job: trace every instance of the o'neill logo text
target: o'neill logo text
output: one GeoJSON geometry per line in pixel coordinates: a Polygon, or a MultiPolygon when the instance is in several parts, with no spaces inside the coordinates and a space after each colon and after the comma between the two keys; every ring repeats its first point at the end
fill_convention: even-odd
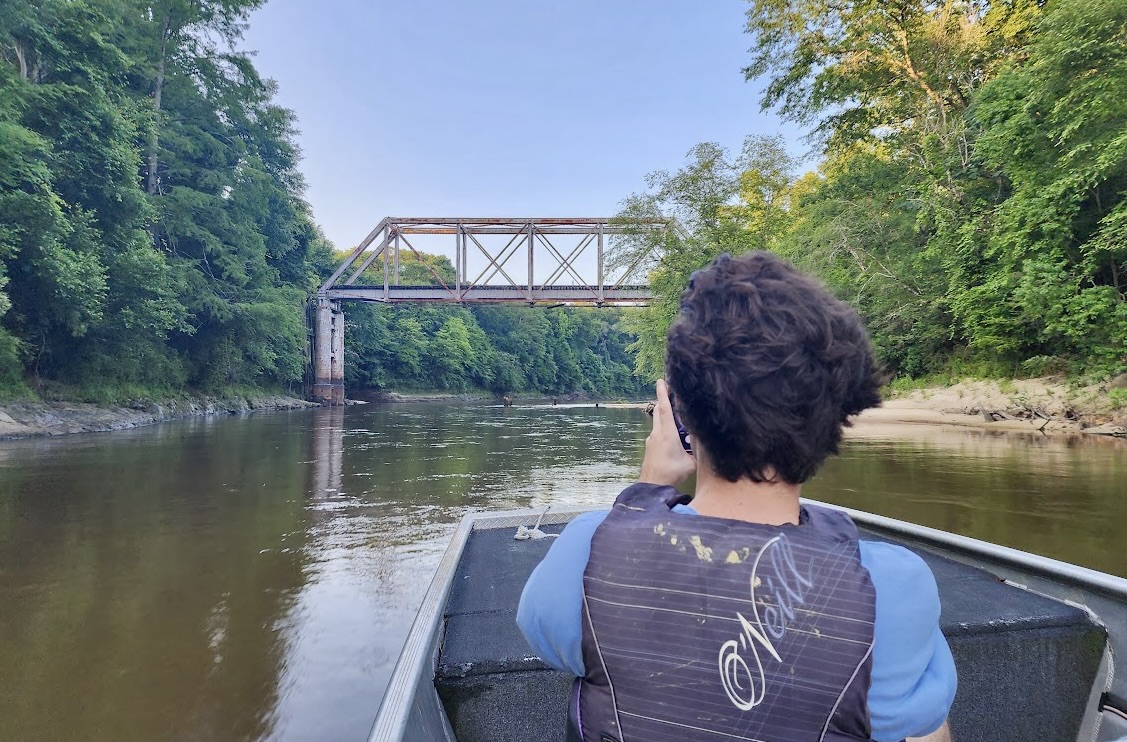
{"type": "Polygon", "coordinates": [[[785,636],[789,622],[794,618],[794,606],[805,604],[805,596],[812,583],[808,578],[799,573],[791,546],[781,533],[765,543],[756,556],[750,578],[751,586],[752,620],[737,612],[742,631],[738,638],[723,643],[719,655],[719,669],[724,690],[733,704],[742,711],[748,711],[763,702],[766,690],[766,678],[760,653],[763,649],[777,662],[783,662],[774,644],[785,636]],[[761,565],[767,568],[764,577],[759,576],[761,565]],[[755,596],[760,587],[760,600],[755,596]]]}

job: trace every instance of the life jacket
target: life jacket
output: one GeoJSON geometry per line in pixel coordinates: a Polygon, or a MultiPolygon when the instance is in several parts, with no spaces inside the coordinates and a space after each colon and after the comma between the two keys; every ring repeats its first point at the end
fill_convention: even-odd
{"type": "Polygon", "coordinates": [[[860,563],[857,528],[843,512],[803,505],[798,525],[774,526],[671,512],[670,507],[688,499],[672,488],[637,483],[623,491],[593,537],[584,579],[582,651],[587,675],[577,681],[572,693],[570,736],[589,742],[683,742],[687,740],[750,740],[754,742],[794,742],[870,740],[867,696],[870,680],[876,594],[867,571],[860,563]]]}

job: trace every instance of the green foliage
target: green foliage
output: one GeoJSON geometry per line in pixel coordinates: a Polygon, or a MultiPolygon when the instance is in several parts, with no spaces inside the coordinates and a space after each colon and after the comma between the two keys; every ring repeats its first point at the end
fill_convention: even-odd
{"type": "Polygon", "coordinates": [[[455,316],[448,319],[435,334],[432,341],[429,345],[426,359],[434,379],[441,388],[457,388],[463,386],[468,372],[473,366],[475,359],[474,350],[471,346],[468,327],[463,319],[455,316]]]}
{"type": "Polygon", "coordinates": [[[599,396],[634,397],[646,392],[644,382],[633,375],[627,346],[635,339],[623,327],[623,312],[611,309],[554,308],[549,309],[478,305],[467,308],[455,306],[361,304],[346,307],[346,383],[350,388],[403,389],[487,390],[496,394],[519,393],[561,394],[583,392],[599,396]]]}
{"type": "Polygon", "coordinates": [[[753,36],[752,62],[744,71],[749,79],[767,75],[768,83],[762,103],[765,108],[777,105],[785,117],[816,125],[816,131],[836,149],[869,138],[904,135],[921,143],[929,136],[947,137],[959,132],[959,119],[980,84],[991,77],[997,67],[1026,40],[1041,11],[1039,0],[1015,0],[993,3],[952,0],[929,4],[918,0],[862,0],[841,6],[814,0],[749,0],[747,31],[753,36]]]}
{"type": "Polygon", "coordinates": [[[273,84],[260,78],[247,56],[235,50],[247,16],[260,0],[163,0],[157,3],[44,0],[31,4],[0,0],[0,386],[14,378],[30,378],[38,389],[104,389],[90,396],[111,398],[113,389],[215,389],[235,384],[284,386],[300,379],[305,356],[304,298],[332,258],[302,199],[291,113],[272,104],[273,84]]]}
{"type": "MultiPolygon", "coordinates": [[[[941,2],[863,0],[841,8],[812,0],[750,0],[747,27],[754,40],[747,75],[767,77],[763,104],[813,128],[825,150],[818,171],[796,178],[797,164],[777,137],[750,138],[735,157],[714,143],[696,146],[681,170],[651,174],[645,191],[625,200],[620,218],[629,232],[615,242],[611,265],[647,273],[657,298],[650,307],[631,312],[445,307],[349,307],[348,383],[377,388],[400,386],[628,395],[639,388],[630,366],[649,379],[662,374],[665,333],[690,274],[721,253],[772,248],[820,277],[866,319],[883,362],[900,375],[1068,373],[1098,377],[1127,371],[1127,5],[1120,0],[941,2]],[[675,219],[683,229],[654,229],[653,219],[675,219]]],[[[304,298],[334,264],[331,248],[313,223],[302,193],[292,113],[274,104],[274,87],[236,47],[248,16],[263,0],[36,0],[0,0],[0,394],[61,390],[107,399],[121,390],[293,385],[305,365],[304,298]]],[[[455,280],[451,262],[402,247],[398,283],[447,286],[455,280]]],[[[368,269],[363,282],[383,284],[383,264],[368,269]]]]}
{"type": "Polygon", "coordinates": [[[1106,375],[1127,368],[1124,263],[1127,258],[1127,117],[1121,104],[1127,94],[1127,6],[1117,0],[1040,2],[860,2],[841,9],[809,0],[749,0],[748,30],[754,38],[748,77],[767,76],[764,107],[777,106],[784,116],[811,125],[826,148],[819,173],[799,179],[790,208],[790,228],[779,241],[778,250],[801,267],[822,276],[833,290],[856,306],[869,325],[880,357],[894,373],[921,378],[960,372],[995,375],[1062,373],[1106,375]]]}
{"type": "Polygon", "coordinates": [[[629,348],[637,354],[636,372],[644,378],[655,379],[663,375],[665,333],[678,312],[680,296],[692,273],[723,253],[740,254],[756,249],[773,249],[789,226],[789,207],[793,192],[792,174],[797,164],[787,153],[780,137],[748,137],[737,158],[715,143],[703,143],[690,150],[685,167],[673,173],[658,171],[647,176],[649,191],[628,197],[617,219],[629,229],[612,247],[609,264],[613,267],[637,265],[648,272],[648,279],[656,299],[647,307],[629,316],[626,327],[639,338],[629,348]],[[657,231],[648,225],[655,220],[673,220],[688,232],[672,228],[657,231]]]}
{"type": "Polygon", "coordinates": [[[1000,347],[1013,356],[1048,355],[1079,357],[1084,368],[1103,373],[1121,372],[1127,365],[1127,237],[1127,116],[1122,104],[1127,91],[1127,7],[1113,0],[1088,3],[1061,2],[1046,16],[1022,63],[1013,65],[983,90],[972,112],[982,128],[977,149],[984,162],[1005,178],[1012,193],[996,210],[990,226],[985,256],[992,270],[987,290],[969,291],[958,307],[968,324],[971,343],[1000,347]]]}
{"type": "Polygon", "coordinates": [[[734,159],[715,144],[698,145],[681,171],[650,175],[648,192],[627,198],[621,217],[638,228],[618,247],[620,265],[641,261],[659,298],[631,319],[640,372],[651,378],[662,373],[665,334],[690,273],[720,253],[770,248],[821,279],[859,310],[887,369],[903,377],[1007,376],[1062,372],[1099,377],[1127,370],[1127,110],[1127,6],[1119,0],[985,3],[866,0],[841,7],[810,0],[749,0],[747,29],[754,41],[747,76],[767,78],[763,105],[812,128],[824,154],[817,172],[794,179],[795,163],[768,140],[750,140],[742,156],[734,159]],[[645,230],[646,220],[664,217],[679,219],[689,234],[645,230]]]}
{"type": "Polygon", "coordinates": [[[889,155],[887,148],[861,144],[824,163],[821,176],[806,178],[798,188],[791,231],[781,240],[777,251],[801,269],[821,277],[836,294],[855,306],[867,323],[879,356],[889,369],[902,374],[917,375],[939,367],[952,346],[941,261],[929,249],[919,229],[920,209],[912,194],[920,189],[920,180],[910,167],[889,155]]]}
{"type": "Polygon", "coordinates": [[[29,391],[20,373],[21,363],[20,359],[21,351],[21,342],[5,330],[0,327],[0,399],[26,396],[29,391]]]}

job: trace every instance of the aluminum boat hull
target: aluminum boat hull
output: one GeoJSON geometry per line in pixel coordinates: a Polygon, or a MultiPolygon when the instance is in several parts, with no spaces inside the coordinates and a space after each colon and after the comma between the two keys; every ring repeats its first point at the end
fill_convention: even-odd
{"type": "MultiPolygon", "coordinates": [[[[1127,742],[1127,672],[1115,677],[1113,658],[1127,655],[1127,580],[1009,548],[842,507],[862,529],[864,537],[898,542],[921,555],[935,573],[943,606],[941,624],[956,660],[961,684],[949,720],[957,742],[1127,742]]],[[[545,665],[525,643],[513,621],[523,582],[549,546],[551,538],[514,540],[517,528],[540,523],[543,530],[557,532],[580,511],[525,511],[467,514],[456,531],[427,592],[394,671],[369,738],[370,742],[445,742],[563,740],[570,677],[545,665]]]]}

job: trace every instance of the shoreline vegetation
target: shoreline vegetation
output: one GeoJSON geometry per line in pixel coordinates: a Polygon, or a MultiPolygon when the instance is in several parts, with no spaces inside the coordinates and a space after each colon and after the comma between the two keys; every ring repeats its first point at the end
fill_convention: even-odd
{"type": "MultiPolygon", "coordinates": [[[[1127,373],[1127,51],[1127,5],[1122,0],[896,5],[871,3],[840,10],[792,0],[750,0],[746,20],[751,46],[745,76],[763,85],[760,106],[809,129],[809,151],[799,153],[780,136],[750,136],[737,153],[716,142],[699,142],[679,169],[655,171],[622,203],[604,267],[648,281],[654,299],[647,307],[611,308],[350,304],[346,310],[345,387],[565,397],[571,389],[610,399],[649,395],[643,380],[662,374],[665,334],[693,272],[720,255],[769,249],[822,281],[866,321],[880,364],[895,376],[926,381],[897,382],[883,415],[909,409],[979,419],[982,426],[1084,429],[1124,425],[1127,388],[1080,386],[1127,373]],[[1060,394],[1042,395],[1023,381],[997,381],[998,396],[956,384],[953,398],[913,387],[948,378],[1048,377],[1060,394]],[[656,220],[671,220],[679,229],[651,229],[656,220]]],[[[341,260],[314,220],[301,173],[296,113],[277,105],[275,83],[260,76],[241,37],[260,0],[167,4],[46,0],[11,7],[0,25],[0,399],[73,398],[125,405],[119,422],[68,404],[45,403],[40,412],[0,406],[18,429],[95,430],[168,418],[129,406],[134,399],[197,399],[207,415],[206,391],[232,396],[298,388],[308,368],[307,300],[341,260]]],[[[448,286],[458,279],[450,257],[410,250],[395,269],[402,286],[448,286]]],[[[384,277],[373,263],[363,279],[377,286],[384,277]]]]}
{"type": "MultiPolygon", "coordinates": [[[[898,390],[894,384],[882,406],[865,412],[853,419],[856,426],[952,426],[1007,433],[1038,433],[1046,435],[1088,435],[1127,438],[1127,374],[1105,384],[1078,386],[1059,379],[993,380],[965,379],[949,385],[932,385],[898,390]]],[[[103,405],[73,402],[13,401],[0,403],[0,441],[78,433],[110,432],[192,417],[310,408],[320,405],[281,394],[265,394],[134,402],[122,405],[103,405]]],[[[363,398],[348,404],[390,404],[428,402],[499,403],[501,399],[485,390],[461,392],[385,390],[358,395],[363,398]]],[[[534,394],[514,396],[513,404],[598,404],[607,408],[645,406],[640,402],[625,402],[578,393],[555,395],[534,394]]]]}

